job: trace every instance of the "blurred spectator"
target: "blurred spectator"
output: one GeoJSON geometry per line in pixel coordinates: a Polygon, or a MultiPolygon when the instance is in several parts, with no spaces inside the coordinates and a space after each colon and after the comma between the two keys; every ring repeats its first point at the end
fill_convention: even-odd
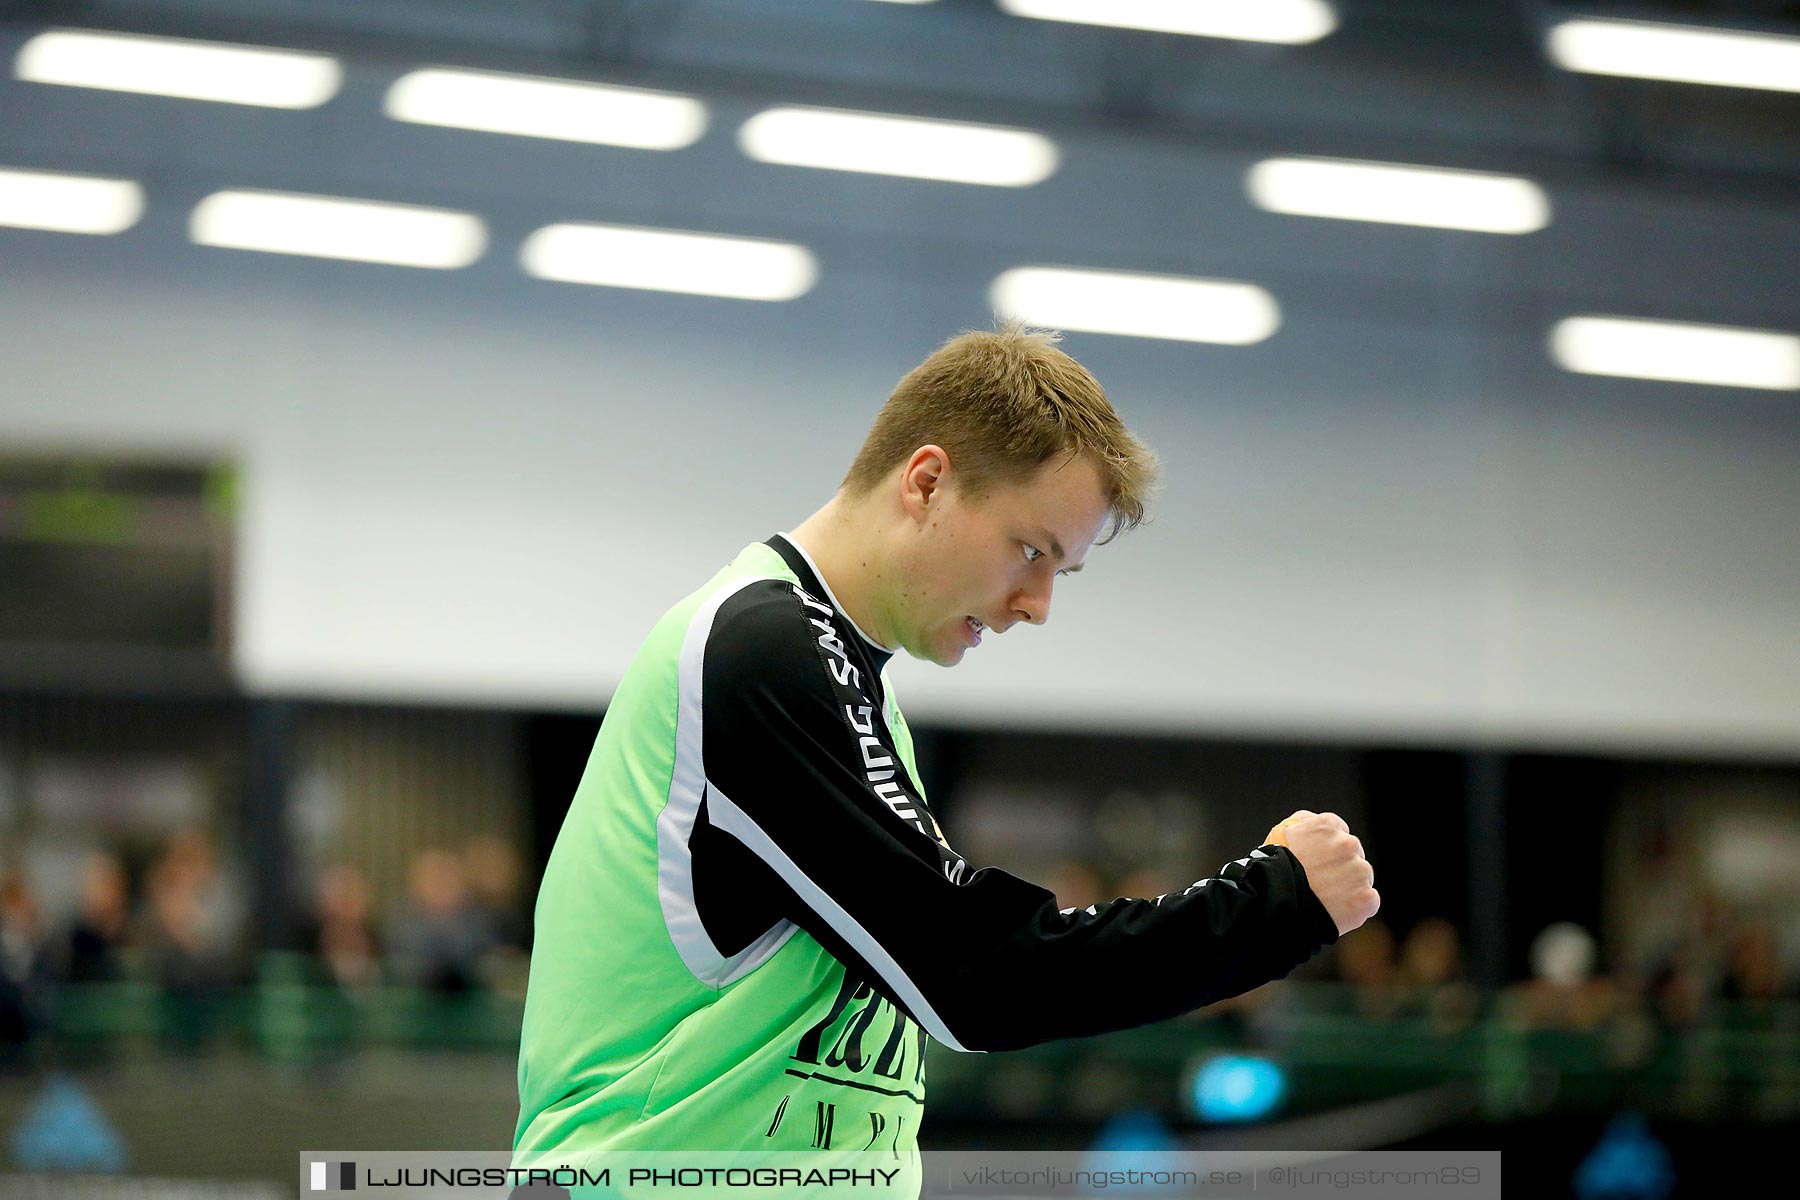
{"type": "Polygon", "coordinates": [[[209,834],[192,828],[173,834],[147,872],[141,937],[153,974],[162,988],[169,1037],[188,1051],[197,1048],[211,1029],[224,998],[224,988],[232,982],[236,937],[242,916],[219,875],[209,834]]]}
{"type": "Polygon", "coordinates": [[[397,978],[447,995],[469,991],[479,983],[481,959],[495,943],[495,935],[471,897],[460,858],[441,848],[419,852],[409,865],[407,898],[390,919],[387,941],[397,978]]]}
{"type": "Polygon", "coordinates": [[[1083,860],[1069,859],[1057,864],[1042,880],[1042,886],[1053,892],[1059,909],[1082,908],[1111,897],[1103,895],[1105,884],[1095,867],[1083,860]]]}
{"type": "Polygon", "coordinates": [[[1399,1015],[1403,998],[1394,936],[1385,922],[1377,917],[1341,938],[1336,945],[1335,953],[1339,977],[1350,987],[1353,1004],[1358,1014],[1371,1020],[1389,1020],[1399,1015]]]}
{"type": "Polygon", "coordinates": [[[42,924],[34,896],[22,873],[10,869],[0,876],[0,1068],[20,1062],[42,1019],[48,973],[48,961],[42,924]]]}
{"type": "Polygon", "coordinates": [[[1178,893],[1193,881],[1184,881],[1177,884],[1166,873],[1149,866],[1141,866],[1132,870],[1118,880],[1115,890],[1117,896],[1147,899],[1153,899],[1159,895],[1173,891],[1178,893]]]}
{"type": "Polygon", "coordinates": [[[1617,962],[1628,980],[1647,982],[1666,970],[1678,947],[1687,939],[1696,914],[1695,885],[1690,876],[1694,850],[1681,848],[1675,833],[1664,824],[1656,823],[1636,848],[1631,919],[1617,962]]]}
{"type": "Polygon", "coordinates": [[[89,855],[83,866],[79,909],[68,933],[61,970],[64,978],[71,983],[107,982],[117,979],[121,973],[120,953],[125,944],[130,911],[126,871],[118,856],[106,851],[97,851],[89,855]]]}
{"type": "Polygon", "coordinates": [[[1800,999],[1800,904],[1793,904],[1777,926],[1780,931],[1776,938],[1777,946],[1778,978],[1782,981],[1778,990],[1786,997],[1800,999]]]}
{"type": "Polygon", "coordinates": [[[329,980],[348,991],[380,982],[379,948],[373,929],[372,906],[369,887],[361,871],[349,864],[337,864],[325,870],[318,880],[315,912],[307,941],[329,980]]]}
{"type": "Polygon", "coordinates": [[[1403,984],[1410,988],[1434,988],[1459,980],[1462,972],[1460,938],[1453,924],[1444,918],[1427,918],[1416,923],[1402,943],[1399,968],[1403,984]]]}
{"type": "Polygon", "coordinates": [[[528,982],[531,923],[521,899],[520,881],[524,870],[513,846],[499,836],[488,834],[472,838],[464,845],[463,858],[475,907],[493,939],[480,964],[481,980],[485,986],[496,993],[523,999],[528,982]]]}
{"type": "Polygon", "coordinates": [[[1765,1005],[1777,999],[1781,989],[1781,979],[1774,932],[1768,919],[1747,915],[1740,920],[1730,939],[1726,971],[1721,987],[1721,998],[1735,1003],[1765,1005]]]}
{"type": "Polygon", "coordinates": [[[1507,1006],[1514,1018],[1530,1026],[1585,1030],[1594,1029],[1613,1014],[1617,1006],[1615,990],[1607,980],[1594,977],[1597,950],[1594,938],[1582,926],[1569,922],[1558,922],[1543,929],[1531,944],[1530,956],[1534,978],[1508,991],[1507,1006]]]}
{"type": "Polygon", "coordinates": [[[527,949],[530,941],[531,928],[520,899],[520,882],[523,871],[518,854],[510,844],[499,836],[489,834],[472,837],[463,848],[463,862],[474,905],[488,925],[500,947],[521,950],[527,949]]]}
{"type": "Polygon", "coordinates": [[[1398,970],[1402,998],[1401,1011],[1407,1015],[1423,1016],[1437,1031],[1448,1032],[1468,1026],[1479,1013],[1479,994],[1464,978],[1460,937],[1454,925],[1444,918],[1429,918],[1419,921],[1408,934],[1402,945],[1398,970]]]}
{"type": "Polygon", "coordinates": [[[218,873],[211,840],[206,832],[192,828],[173,835],[147,873],[144,900],[144,931],[146,948],[159,981],[169,988],[214,988],[230,981],[238,917],[218,873]]]}
{"type": "Polygon", "coordinates": [[[1678,937],[1664,948],[1662,955],[1652,966],[1646,985],[1653,1015],[1665,1025],[1690,1026],[1704,1019],[1709,1002],[1724,994],[1729,963],[1730,914],[1725,904],[1709,892],[1696,893],[1678,937]]]}
{"type": "Polygon", "coordinates": [[[1652,1015],[1660,1023],[1673,1026],[1688,1026],[1697,1023],[1704,1013],[1710,988],[1709,973],[1700,963],[1693,947],[1689,944],[1681,944],[1672,949],[1644,985],[1652,1015]]]}

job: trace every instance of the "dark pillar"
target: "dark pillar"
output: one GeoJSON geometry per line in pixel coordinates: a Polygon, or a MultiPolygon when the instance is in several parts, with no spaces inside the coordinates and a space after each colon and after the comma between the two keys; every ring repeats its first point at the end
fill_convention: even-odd
{"type": "Polygon", "coordinates": [[[249,761],[243,812],[244,845],[252,888],[252,909],[256,948],[260,951],[292,949],[294,933],[293,882],[290,877],[293,860],[286,823],[287,793],[290,780],[295,704],[288,700],[252,699],[249,712],[249,761]]]}
{"type": "Polygon", "coordinates": [[[1497,752],[1481,751],[1466,756],[1466,785],[1469,839],[1469,905],[1470,921],[1468,959],[1471,982],[1485,988],[1499,987],[1507,981],[1507,833],[1505,817],[1506,757],[1497,752]]]}

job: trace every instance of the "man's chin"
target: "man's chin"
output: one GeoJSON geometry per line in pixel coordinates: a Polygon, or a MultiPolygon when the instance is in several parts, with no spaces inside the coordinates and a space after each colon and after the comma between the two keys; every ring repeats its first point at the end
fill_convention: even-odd
{"type": "Polygon", "coordinates": [[[913,658],[946,668],[950,668],[959,664],[967,652],[967,647],[958,646],[947,652],[920,653],[910,647],[906,647],[908,654],[913,658]]]}

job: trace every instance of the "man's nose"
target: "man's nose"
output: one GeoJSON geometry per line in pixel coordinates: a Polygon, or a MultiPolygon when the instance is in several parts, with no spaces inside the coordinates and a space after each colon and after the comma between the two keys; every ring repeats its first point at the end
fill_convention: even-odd
{"type": "Polygon", "coordinates": [[[1047,622],[1051,605],[1051,584],[1046,583],[1041,590],[1029,587],[1022,589],[1015,595],[1012,607],[1018,619],[1036,625],[1042,625],[1047,622]]]}

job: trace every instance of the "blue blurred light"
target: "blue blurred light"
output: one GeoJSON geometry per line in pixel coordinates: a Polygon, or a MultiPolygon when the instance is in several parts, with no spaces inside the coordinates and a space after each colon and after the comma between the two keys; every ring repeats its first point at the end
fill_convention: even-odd
{"type": "Polygon", "coordinates": [[[1195,1112],[1204,1120],[1212,1122],[1241,1122],[1258,1120],[1267,1116],[1279,1105],[1286,1092],[1286,1076],[1278,1065],[1265,1059],[1241,1055],[1220,1055],[1206,1062],[1194,1076],[1192,1099],[1195,1112]]]}
{"type": "MultiPolygon", "coordinates": [[[[1129,1108],[1116,1113],[1105,1124],[1081,1161],[1081,1168],[1095,1173],[1133,1170],[1149,1174],[1178,1172],[1184,1169],[1179,1139],[1156,1112],[1142,1108],[1129,1108]]],[[[1184,1191],[1171,1192],[1169,1186],[1145,1182],[1139,1184],[1113,1183],[1106,1185],[1106,1191],[1137,1195],[1188,1194],[1184,1191]]]]}
{"type": "Polygon", "coordinates": [[[54,1172],[119,1173],[126,1168],[126,1152],[122,1139],[86,1091],[67,1076],[56,1075],[30,1103],[9,1138],[14,1165],[28,1173],[54,1172]]]}
{"type": "Polygon", "coordinates": [[[1611,1122],[1601,1140],[1579,1166],[1573,1180],[1575,1194],[1583,1200],[1664,1200],[1674,1189],[1676,1179],[1668,1150],[1654,1137],[1642,1115],[1628,1112],[1619,1115],[1611,1122]]]}
{"type": "Polygon", "coordinates": [[[1130,1108],[1116,1113],[1103,1125],[1089,1149],[1094,1153],[1151,1155],[1180,1150],[1180,1144],[1167,1124],[1154,1112],[1146,1109],[1130,1108]]]}

